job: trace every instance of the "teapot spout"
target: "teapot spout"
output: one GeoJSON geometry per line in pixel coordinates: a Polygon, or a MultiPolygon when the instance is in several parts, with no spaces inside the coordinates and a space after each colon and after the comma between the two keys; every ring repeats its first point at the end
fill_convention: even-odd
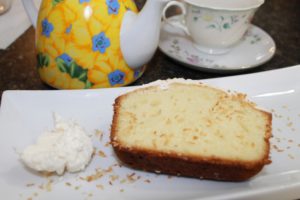
{"type": "Polygon", "coordinates": [[[148,62],[153,56],[156,50],[158,45],[160,32],[161,22],[161,14],[164,7],[170,0],[148,0],[143,8],[139,14],[136,14],[131,11],[127,11],[125,15],[122,23],[121,32],[121,49],[124,57],[128,65],[133,69],[139,68],[148,62]]]}

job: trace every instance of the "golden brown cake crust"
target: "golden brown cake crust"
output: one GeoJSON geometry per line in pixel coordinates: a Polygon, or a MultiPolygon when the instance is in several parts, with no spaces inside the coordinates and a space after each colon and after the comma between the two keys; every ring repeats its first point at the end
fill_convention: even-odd
{"type": "MultiPolygon", "coordinates": [[[[272,114],[258,109],[257,110],[263,113],[268,122],[266,126],[265,140],[266,146],[265,153],[259,161],[253,162],[220,159],[212,157],[205,157],[187,156],[179,155],[175,152],[169,153],[165,153],[154,150],[151,150],[139,148],[129,148],[118,142],[116,135],[117,131],[117,124],[119,116],[119,108],[123,99],[127,97],[130,93],[120,96],[116,99],[113,107],[114,111],[113,119],[111,129],[111,143],[118,158],[123,162],[132,168],[152,172],[191,177],[202,179],[218,180],[223,181],[245,181],[259,173],[264,166],[272,162],[269,158],[270,145],[269,141],[272,131],[272,114]]],[[[146,90],[152,87],[138,89],[140,90],[146,90]]]]}

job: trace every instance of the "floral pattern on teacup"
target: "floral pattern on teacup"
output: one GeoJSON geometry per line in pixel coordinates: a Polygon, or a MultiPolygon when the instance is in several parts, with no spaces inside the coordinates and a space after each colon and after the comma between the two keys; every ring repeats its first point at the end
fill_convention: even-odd
{"type": "MultiPolygon", "coordinates": [[[[246,14],[240,15],[216,15],[209,12],[204,12],[199,9],[194,8],[193,7],[192,12],[194,15],[193,19],[196,23],[199,20],[201,20],[209,24],[205,27],[209,29],[214,29],[220,31],[220,32],[225,30],[230,29],[237,23],[242,20],[246,20],[244,19],[248,16],[246,14]]],[[[247,20],[244,22],[248,22],[247,20]]]]}
{"type": "Polygon", "coordinates": [[[237,15],[234,15],[230,16],[226,16],[228,17],[222,16],[219,17],[210,24],[207,27],[207,28],[212,29],[216,29],[220,31],[220,32],[227,29],[231,29],[233,25],[237,23],[239,21],[239,17],[237,15]]]}
{"type": "Polygon", "coordinates": [[[254,33],[250,30],[248,30],[245,34],[244,39],[243,37],[244,42],[245,40],[251,44],[252,45],[256,44],[260,42],[261,42],[262,38],[259,34],[255,33],[254,33]]]}
{"type": "Polygon", "coordinates": [[[171,54],[177,58],[178,58],[185,61],[187,63],[193,65],[201,65],[210,66],[214,66],[214,68],[223,68],[223,66],[218,66],[215,62],[215,60],[207,58],[200,57],[198,54],[194,54],[186,50],[183,51],[180,46],[182,45],[178,39],[173,39],[170,45],[170,49],[167,51],[171,54]]]}
{"type": "Polygon", "coordinates": [[[173,39],[175,40],[172,40],[170,47],[171,48],[167,51],[170,53],[177,56],[178,58],[182,59],[182,56],[180,55],[181,49],[179,43],[180,42],[176,39],[173,39]]]}

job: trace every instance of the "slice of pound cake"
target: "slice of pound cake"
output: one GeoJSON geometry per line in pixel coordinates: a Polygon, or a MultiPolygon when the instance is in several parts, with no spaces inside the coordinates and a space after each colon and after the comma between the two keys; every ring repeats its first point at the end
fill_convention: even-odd
{"type": "Polygon", "coordinates": [[[120,96],[115,100],[114,111],[111,133],[111,141],[116,154],[121,161],[134,168],[148,171],[206,179],[229,181],[241,181],[246,180],[255,175],[262,169],[264,165],[270,163],[269,156],[269,140],[271,133],[272,114],[256,108],[254,103],[247,101],[244,94],[230,94],[221,90],[202,84],[190,81],[161,81],[120,96]]]}

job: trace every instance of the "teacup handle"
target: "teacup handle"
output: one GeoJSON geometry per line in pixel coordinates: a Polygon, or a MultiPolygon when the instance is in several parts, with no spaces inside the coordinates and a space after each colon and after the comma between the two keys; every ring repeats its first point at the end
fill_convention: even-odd
{"type": "Polygon", "coordinates": [[[177,27],[181,29],[188,35],[190,35],[190,34],[186,25],[185,20],[185,16],[187,11],[186,10],[186,5],[184,3],[176,1],[172,1],[168,3],[163,10],[163,12],[162,17],[165,22],[173,26],[177,27]],[[179,14],[177,19],[175,19],[173,18],[172,20],[166,17],[166,14],[167,10],[172,6],[176,6],[180,8],[182,12],[182,14],[179,14]]]}
{"type": "Polygon", "coordinates": [[[26,12],[29,17],[31,21],[33,26],[36,28],[37,19],[38,15],[38,10],[33,1],[34,0],[22,0],[24,8],[25,8],[26,12]]]}

